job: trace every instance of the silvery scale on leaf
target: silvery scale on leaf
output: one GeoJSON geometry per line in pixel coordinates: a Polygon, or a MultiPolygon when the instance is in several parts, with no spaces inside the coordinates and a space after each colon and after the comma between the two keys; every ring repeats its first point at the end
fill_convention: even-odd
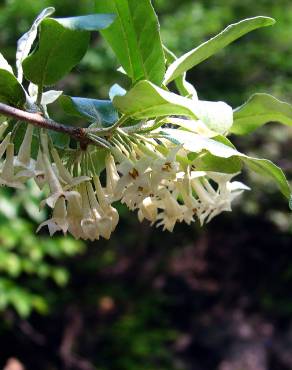
{"type": "Polygon", "coordinates": [[[107,0],[96,1],[95,14],[65,18],[50,18],[55,8],[44,9],[37,17],[31,27],[18,41],[16,56],[16,75],[4,56],[0,54],[0,162],[0,185],[23,189],[27,181],[33,179],[43,193],[43,200],[39,206],[51,208],[51,217],[38,228],[47,227],[51,235],[58,231],[71,234],[76,238],[95,240],[101,237],[109,239],[120,219],[114,202],[122,202],[131,210],[136,212],[140,221],[146,220],[151,224],[172,232],[178,222],[205,224],[222,212],[231,210],[233,200],[250,187],[235,179],[245,165],[251,170],[274,181],[287,199],[291,200],[291,191],[283,171],[267,159],[252,158],[238,151],[227,137],[229,133],[244,135],[272,120],[288,125],[292,124],[292,107],[267,94],[255,94],[245,104],[234,110],[227,103],[201,100],[195,88],[186,79],[186,72],[250,31],[274,24],[274,19],[261,16],[240,21],[225,28],[221,33],[178,58],[162,43],[158,20],[150,0],[107,0]],[[109,100],[103,100],[92,97],[72,97],[51,88],[64,77],[81,61],[89,46],[90,31],[98,31],[113,50],[121,66],[118,70],[127,75],[131,87],[127,90],[117,84],[109,88],[109,100]],[[65,114],[83,120],[85,128],[66,126],[56,122],[48,115],[47,106],[57,101],[61,104],[65,114]]]}

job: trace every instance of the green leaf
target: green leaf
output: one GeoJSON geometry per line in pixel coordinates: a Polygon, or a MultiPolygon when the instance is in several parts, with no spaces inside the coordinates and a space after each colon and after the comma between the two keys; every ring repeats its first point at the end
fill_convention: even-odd
{"type": "Polygon", "coordinates": [[[4,69],[0,69],[0,102],[8,104],[13,106],[16,107],[22,108],[26,101],[26,96],[24,91],[21,85],[13,74],[8,71],[9,70],[4,69]]]}
{"type": "Polygon", "coordinates": [[[280,190],[285,197],[289,200],[291,196],[291,189],[289,184],[283,172],[280,167],[276,166],[274,163],[269,160],[265,159],[259,159],[245,156],[241,158],[245,164],[246,163],[249,168],[255,172],[261,175],[269,178],[276,182],[280,190]]]}
{"type": "Polygon", "coordinates": [[[118,120],[118,114],[111,101],[109,100],[100,100],[84,98],[65,96],[60,97],[60,102],[65,112],[72,115],[87,119],[88,121],[97,126],[106,127],[110,126],[118,120]]]}
{"type": "MultiPolygon", "coordinates": [[[[196,90],[193,85],[186,81],[186,73],[182,73],[184,74],[178,76],[174,81],[177,88],[177,89],[182,96],[189,96],[193,98],[197,98],[197,94],[196,90]]],[[[165,46],[163,45],[164,50],[167,63],[168,66],[173,63],[177,59],[176,55],[165,46]]]]}
{"type": "Polygon", "coordinates": [[[108,150],[101,148],[97,148],[95,147],[90,153],[91,160],[90,164],[92,168],[92,172],[98,175],[104,170],[105,166],[105,161],[106,157],[108,154],[108,150]]]}
{"type": "Polygon", "coordinates": [[[23,61],[23,68],[25,77],[30,81],[40,86],[52,85],[69,73],[72,69],[82,58],[87,50],[89,42],[90,35],[89,31],[101,29],[109,25],[113,19],[113,15],[104,15],[99,14],[95,15],[54,19],[50,18],[43,20],[40,26],[40,32],[39,43],[37,49],[23,61]]]}
{"type": "Polygon", "coordinates": [[[207,152],[205,152],[197,156],[193,162],[194,167],[195,166],[196,170],[206,171],[210,171],[226,173],[237,173],[241,171],[242,167],[242,162],[236,157],[231,157],[227,159],[223,158],[217,157],[207,152]]]}
{"type": "Polygon", "coordinates": [[[234,24],[231,24],[220,33],[182,56],[172,63],[167,70],[164,80],[164,84],[167,84],[177,78],[177,77],[195,66],[208,58],[237,39],[249,32],[261,27],[272,25],[275,23],[274,19],[267,17],[258,16],[260,17],[249,18],[234,24]]]}
{"type": "Polygon", "coordinates": [[[62,149],[68,148],[69,146],[70,140],[70,136],[67,134],[62,133],[53,131],[49,131],[49,135],[55,147],[62,149]]]}
{"type": "Polygon", "coordinates": [[[160,86],[163,79],[165,71],[165,63],[163,50],[160,36],[158,19],[151,4],[150,0],[97,0],[95,6],[96,12],[114,12],[117,16],[116,21],[106,30],[101,32],[114,51],[120,63],[130,78],[135,82],[142,79],[146,79],[160,86]]]}
{"type": "Polygon", "coordinates": [[[121,112],[136,119],[153,118],[151,117],[170,115],[182,115],[194,118],[195,120],[196,116],[193,108],[195,103],[191,100],[180,96],[162,89],[147,81],[139,81],[125,96],[115,96],[113,100],[114,106],[121,112]]]}
{"type": "Polygon", "coordinates": [[[173,139],[177,142],[183,144],[184,148],[190,151],[190,152],[199,153],[206,151],[215,157],[226,158],[236,157],[248,166],[251,170],[271,179],[277,184],[280,190],[285,197],[290,200],[291,194],[290,186],[282,170],[269,160],[250,157],[236,150],[235,148],[212,139],[201,136],[190,132],[172,129],[163,129],[162,134],[165,134],[165,137],[169,137],[169,139],[173,139]]]}
{"type": "Polygon", "coordinates": [[[234,110],[234,122],[231,128],[230,132],[241,135],[247,134],[255,130],[265,124],[272,121],[279,122],[286,125],[292,126],[292,107],[290,104],[283,102],[268,94],[253,94],[246,103],[234,110]]]}

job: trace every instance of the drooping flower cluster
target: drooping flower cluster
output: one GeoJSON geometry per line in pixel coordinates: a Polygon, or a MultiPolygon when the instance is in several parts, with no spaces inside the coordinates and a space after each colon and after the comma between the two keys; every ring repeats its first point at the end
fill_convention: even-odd
{"type": "Polygon", "coordinates": [[[195,166],[182,159],[187,157],[187,151],[180,145],[166,144],[150,138],[143,140],[137,136],[124,134],[125,140],[114,135],[111,140],[111,150],[107,151],[104,162],[104,171],[96,170],[92,155],[92,145],[83,150],[76,150],[64,159],[50,141],[47,133],[39,132],[39,146],[37,155],[32,154],[32,146],[34,127],[28,124],[23,140],[16,153],[12,138],[14,132],[4,135],[8,125],[4,122],[0,127],[0,134],[3,139],[0,145],[0,185],[21,189],[27,180],[33,178],[46,197],[40,207],[48,206],[52,213],[51,217],[40,225],[38,230],[47,226],[51,235],[58,231],[71,234],[77,239],[96,240],[100,237],[109,239],[119,220],[118,211],[111,205],[117,201],[124,203],[131,210],[136,210],[140,221],[147,220],[153,225],[160,226],[165,230],[173,231],[175,224],[183,222],[189,224],[197,219],[202,225],[223,211],[230,211],[232,201],[244,190],[248,189],[244,184],[231,180],[234,175],[196,170],[195,166]]]}

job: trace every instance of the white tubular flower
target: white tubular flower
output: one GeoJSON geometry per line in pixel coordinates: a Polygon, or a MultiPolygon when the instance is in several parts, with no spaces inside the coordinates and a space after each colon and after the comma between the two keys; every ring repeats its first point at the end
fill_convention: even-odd
{"type": "Polygon", "coordinates": [[[140,204],[139,203],[138,218],[141,223],[144,219],[144,218],[153,223],[157,220],[158,210],[158,201],[152,197],[148,196],[149,197],[144,198],[140,204]]]}
{"type": "Polygon", "coordinates": [[[45,178],[49,185],[50,191],[51,193],[49,197],[44,201],[41,204],[46,203],[49,207],[54,208],[57,201],[60,197],[64,197],[66,200],[71,195],[73,195],[80,196],[78,192],[74,191],[64,191],[58,178],[54,171],[50,162],[46,154],[43,154],[42,157],[45,173],[45,178]]]}
{"type": "Polygon", "coordinates": [[[45,171],[43,161],[42,153],[39,147],[37,158],[35,165],[35,173],[34,171],[35,176],[34,179],[36,183],[40,190],[42,190],[46,183],[45,175],[45,171]]]}
{"type": "Polygon", "coordinates": [[[216,208],[213,209],[208,218],[207,222],[208,222],[217,215],[224,211],[232,211],[231,206],[232,201],[238,196],[245,190],[249,190],[251,189],[241,182],[234,181],[236,182],[230,182],[231,178],[235,176],[235,174],[224,174],[220,173],[208,172],[208,177],[209,177],[218,184],[216,203],[216,208]]]}
{"type": "Polygon", "coordinates": [[[35,162],[31,157],[31,148],[33,133],[34,127],[28,123],[27,127],[26,132],[21,145],[19,149],[17,157],[15,159],[14,163],[16,167],[18,167],[29,170],[33,175],[34,168],[35,166],[35,162]]]}
{"type": "Polygon", "coordinates": [[[18,175],[15,175],[14,170],[15,172],[13,161],[14,163],[14,144],[10,143],[7,145],[6,154],[6,158],[3,164],[3,166],[1,170],[0,181],[0,185],[3,185],[15,188],[21,189],[25,188],[23,184],[19,179],[18,175]]]}
{"type": "Polygon", "coordinates": [[[208,222],[213,218],[219,214],[224,211],[231,211],[231,203],[235,197],[241,194],[243,190],[248,190],[250,189],[240,182],[231,183],[230,180],[235,174],[227,174],[211,172],[207,172],[206,174],[211,180],[215,181],[218,185],[216,191],[213,187],[209,182],[207,178],[199,179],[191,179],[192,186],[196,193],[198,197],[200,204],[198,208],[197,215],[202,225],[205,221],[208,222]]]}
{"type": "Polygon", "coordinates": [[[119,174],[118,174],[114,158],[111,154],[108,154],[106,157],[105,161],[106,169],[106,189],[108,194],[113,195],[115,191],[117,184],[120,178],[119,174]]]}
{"type": "Polygon", "coordinates": [[[11,135],[11,133],[8,133],[4,139],[0,144],[0,160],[1,160],[3,156],[6,151],[8,145],[10,141],[11,135]]]}
{"type": "Polygon", "coordinates": [[[83,182],[91,180],[90,179],[90,177],[86,176],[80,176],[75,178],[71,175],[69,171],[64,165],[61,160],[57,150],[54,147],[51,151],[52,156],[54,160],[58,174],[60,179],[65,185],[65,189],[73,188],[83,182]]]}
{"type": "Polygon", "coordinates": [[[112,222],[111,218],[106,216],[99,205],[91,183],[86,183],[88,197],[91,209],[96,221],[96,232],[106,239],[109,239],[112,231],[112,222]]]}
{"type": "Polygon", "coordinates": [[[161,196],[161,201],[159,207],[164,210],[157,216],[158,221],[160,218],[161,220],[156,227],[163,226],[163,230],[167,230],[172,232],[176,222],[182,222],[184,217],[184,213],[186,209],[186,206],[183,206],[178,203],[176,197],[167,190],[163,190],[163,194],[161,196]]]}
{"type": "Polygon", "coordinates": [[[81,227],[83,231],[85,238],[85,240],[88,239],[92,241],[99,239],[99,235],[97,227],[97,222],[96,216],[98,215],[93,213],[91,208],[85,182],[80,185],[80,190],[82,202],[82,212],[81,227]]]}
{"type": "Polygon", "coordinates": [[[128,160],[125,160],[119,167],[119,172],[123,173],[117,185],[115,195],[115,200],[121,200],[121,202],[126,204],[131,210],[135,210],[140,202],[147,196],[152,192],[151,178],[150,177],[151,171],[150,164],[148,160],[143,158],[135,163],[134,164],[128,160]]]}
{"type": "Polygon", "coordinates": [[[81,226],[82,215],[83,211],[82,210],[81,199],[80,195],[76,197],[76,194],[72,193],[67,197],[67,213],[68,227],[68,231],[72,234],[75,239],[86,239],[86,237],[81,226]]]}
{"type": "MultiPolygon", "coordinates": [[[[100,233],[104,238],[109,239],[110,235],[115,229],[118,223],[119,219],[119,215],[116,209],[113,207],[111,205],[106,198],[101,185],[98,177],[94,175],[93,179],[96,191],[96,195],[98,200],[99,206],[99,210],[101,217],[101,219],[98,226],[100,233]]],[[[92,187],[89,191],[91,192],[92,187]]]]}
{"type": "Polygon", "coordinates": [[[53,208],[52,218],[40,224],[37,230],[37,233],[43,226],[48,226],[50,236],[54,235],[54,233],[58,231],[62,231],[64,234],[67,232],[69,225],[67,218],[67,213],[66,209],[65,198],[61,197],[56,202],[54,209],[53,208]]]}
{"type": "Polygon", "coordinates": [[[177,145],[177,146],[171,149],[170,150],[166,157],[160,158],[155,160],[152,165],[152,170],[151,181],[153,186],[158,186],[161,181],[170,180],[175,180],[176,176],[176,174],[179,170],[180,166],[178,162],[176,162],[176,155],[178,151],[182,148],[182,145],[177,145]]]}

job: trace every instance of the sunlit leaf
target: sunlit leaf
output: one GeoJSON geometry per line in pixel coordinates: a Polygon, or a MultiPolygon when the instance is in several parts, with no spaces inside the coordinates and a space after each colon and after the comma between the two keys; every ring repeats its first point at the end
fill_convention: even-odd
{"type": "Polygon", "coordinates": [[[283,195],[290,200],[291,192],[290,186],[282,170],[269,160],[250,157],[238,151],[234,148],[213,139],[207,138],[190,132],[172,129],[163,129],[162,133],[181,144],[188,150],[195,153],[199,153],[205,151],[207,151],[214,156],[224,158],[236,157],[243,161],[250,169],[260,174],[273,180],[278,186],[283,195]]]}
{"type": "Polygon", "coordinates": [[[96,11],[106,13],[110,12],[116,14],[117,18],[113,24],[106,30],[101,32],[114,51],[119,61],[128,75],[134,82],[142,79],[146,79],[160,85],[163,79],[165,71],[165,65],[163,49],[160,37],[158,20],[150,1],[151,0],[97,0],[95,7],[96,11]]]}
{"type": "Polygon", "coordinates": [[[290,104],[283,102],[268,94],[253,94],[247,102],[238,108],[234,112],[234,122],[232,128],[231,126],[230,132],[241,135],[247,134],[255,130],[265,124],[272,121],[281,123],[292,127],[292,107],[290,104]]]}
{"type": "Polygon", "coordinates": [[[25,77],[30,81],[40,86],[51,85],[55,83],[62,78],[81,60],[88,48],[90,34],[89,31],[102,29],[110,25],[114,18],[113,15],[106,14],[104,15],[99,14],[76,17],[54,19],[50,18],[43,20],[40,26],[40,32],[39,43],[37,49],[23,61],[23,69],[25,77]]]}
{"type": "Polygon", "coordinates": [[[275,23],[274,19],[267,17],[260,16],[257,17],[245,19],[237,23],[230,25],[219,34],[190,51],[185,54],[176,60],[168,67],[164,80],[164,85],[176,79],[179,76],[211,56],[245,34],[258,28],[272,25],[275,23]]]}

